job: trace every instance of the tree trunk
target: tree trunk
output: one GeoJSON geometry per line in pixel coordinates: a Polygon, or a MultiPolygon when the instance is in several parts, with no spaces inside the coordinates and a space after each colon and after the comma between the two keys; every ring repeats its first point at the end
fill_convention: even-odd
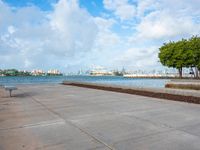
{"type": "Polygon", "coordinates": [[[180,68],[178,68],[179,76],[181,79],[182,77],[182,67],[180,68]]]}
{"type": "Polygon", "coordinates": [[[195,78],[195,72],[192,66],[191,68],[191,72],[190,70],[191,77],[195,78]]]}
{"type": "Polygon", "coordinates": [[[198,73],[200,77],[200,69],[198,69],[198,73]]]}
{"type": "Polygon", "coordinates": [[[195,77],[198,78],[199,78],[199,71],[197,67],[195,67],[195,77]]]}

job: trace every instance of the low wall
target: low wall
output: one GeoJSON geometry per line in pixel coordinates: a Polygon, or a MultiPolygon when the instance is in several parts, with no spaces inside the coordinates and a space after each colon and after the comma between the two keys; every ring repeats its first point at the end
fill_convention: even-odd
{"type": "Polygon", "coordinates": [[[66,85],[70,85],[74,86],[90,88],[95,89],[110,91],[117,92],[132,94],[137,95],[152,97],[157,98],[172,100],[177,101],[181,101],[185,102],[192,103],[200,104],[200,93],[198,92],[194,92],[182,90],[163,89],[147,88],[141,88],[122,86],[117,86],[101,84],[88,83],[82,82],[72,82],[64,81],[63,84],[66,85]]]}
{"type": "Polygon", "coordinates": [[[166,83],[165,87],[168,88],[183,89],[199,90],[200,90],[200,80],[173,80],[171,81],[167,83],[166,83]]]}

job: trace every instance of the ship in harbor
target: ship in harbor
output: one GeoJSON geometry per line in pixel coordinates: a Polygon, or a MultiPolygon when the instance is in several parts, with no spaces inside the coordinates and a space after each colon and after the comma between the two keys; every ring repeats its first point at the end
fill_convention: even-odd
{"type": "Polygon", "coordinates": [[[90,75],[93,76],[110,76],[114,75],[113,72],[109,71],[108,72],[105,68],[101,67],[96,67],[90,71],[90,75]]]}

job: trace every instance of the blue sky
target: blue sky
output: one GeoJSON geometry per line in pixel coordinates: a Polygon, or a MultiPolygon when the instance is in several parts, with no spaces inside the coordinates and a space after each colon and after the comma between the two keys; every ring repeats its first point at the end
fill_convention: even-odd
{"type": "Polygon", "coordinates": [[[106,0],[0,0],[0,59],[1,63],[0,68],[15,68],[24,70],[41,69],[47,70],[56,68],[64,72],[73,72],[81,69],[85,70],[100,66],[110,69],[120,69],[124,67],[128,70],[144,70],[165,69],[160,64],[157,57],[159,47],[165,42],[172,40],[178,40],[182,38],[188,38],[194,35],[200,35],[200,0],[106,0]]]}
{"type": "Polygon", "coordinates": [[[16,8],[31,6],[29,5],[34,5],[45,11],[52,10],[52,4],[57,2],[57,0],[4,0],[2,1],[8,4],[13,7],[18,7],[16,8]]]}

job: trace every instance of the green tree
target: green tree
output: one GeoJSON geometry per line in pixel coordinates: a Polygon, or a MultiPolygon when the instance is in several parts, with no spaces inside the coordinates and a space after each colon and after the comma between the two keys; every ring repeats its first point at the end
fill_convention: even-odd
{"type": "Polygon", "coordinates": [[[158,54],[161,64],[163,64],[164,66],[171,67],[175,67],[175,65],[172,59],[173,53],[174,55],[174,50],[175,44],[174,42],[170,42],[168,43],[164,43],[164,44],[163,46],[159,48],[159,56],[158,54]]]}
{"type": "Polygon", "coordinates": [[[193,67],[195,67],[195,75],[197,79],[199,77],[200,63],[200,37],[196,36],[193,36],[193,37],[189,39],[189,48],[191,52],[192,50],[193,62],[193,67]]]}
{"type": "Polygon", "coordinates": [[[161,64],[165,65],[163,66],[172,67],[178,69],[179,75],[182,78],[183,67],[191,67],[193,64],[193,55],[192,51],[189,47],[189,45],[188,40],[184,39],[181,40],[181,41],[165,43],[160,49],[159,47],[159,54],[158,56],[160,60],[161,64]]]}
{"type": "Polygon", "coordinates": [[[180,45],[175,42],[168,42],[170,43],[166,43],[161,47],[159,49],[159,54],[158,56],[162,65],[169,67],[177,68],[179,72],[179,76],[182,77],[182,69],[183,65],[181,59],[181,52],[178,48],[180,45]]]}
{"type": "Polygon", "coordinates": [[[189,41],[185,39],[181,39],[183,40],[176,42],[175,47],[173,58],[173,61],[174,59],[176,63],[176,67],[179,71],[180,77],[182,77],[182,73],[183,67],[184,67],[188,68],[193,66],[194,63],[193,58],[193,52],[190,48],[189,43],[189,41]]]}
{"type": "Polygon", "coordinates": [[[18,72],[18,70],[14,69],[6,69],[8,70],[4,70],[4,74],[7,76],[17,76],[18,72]]]}

